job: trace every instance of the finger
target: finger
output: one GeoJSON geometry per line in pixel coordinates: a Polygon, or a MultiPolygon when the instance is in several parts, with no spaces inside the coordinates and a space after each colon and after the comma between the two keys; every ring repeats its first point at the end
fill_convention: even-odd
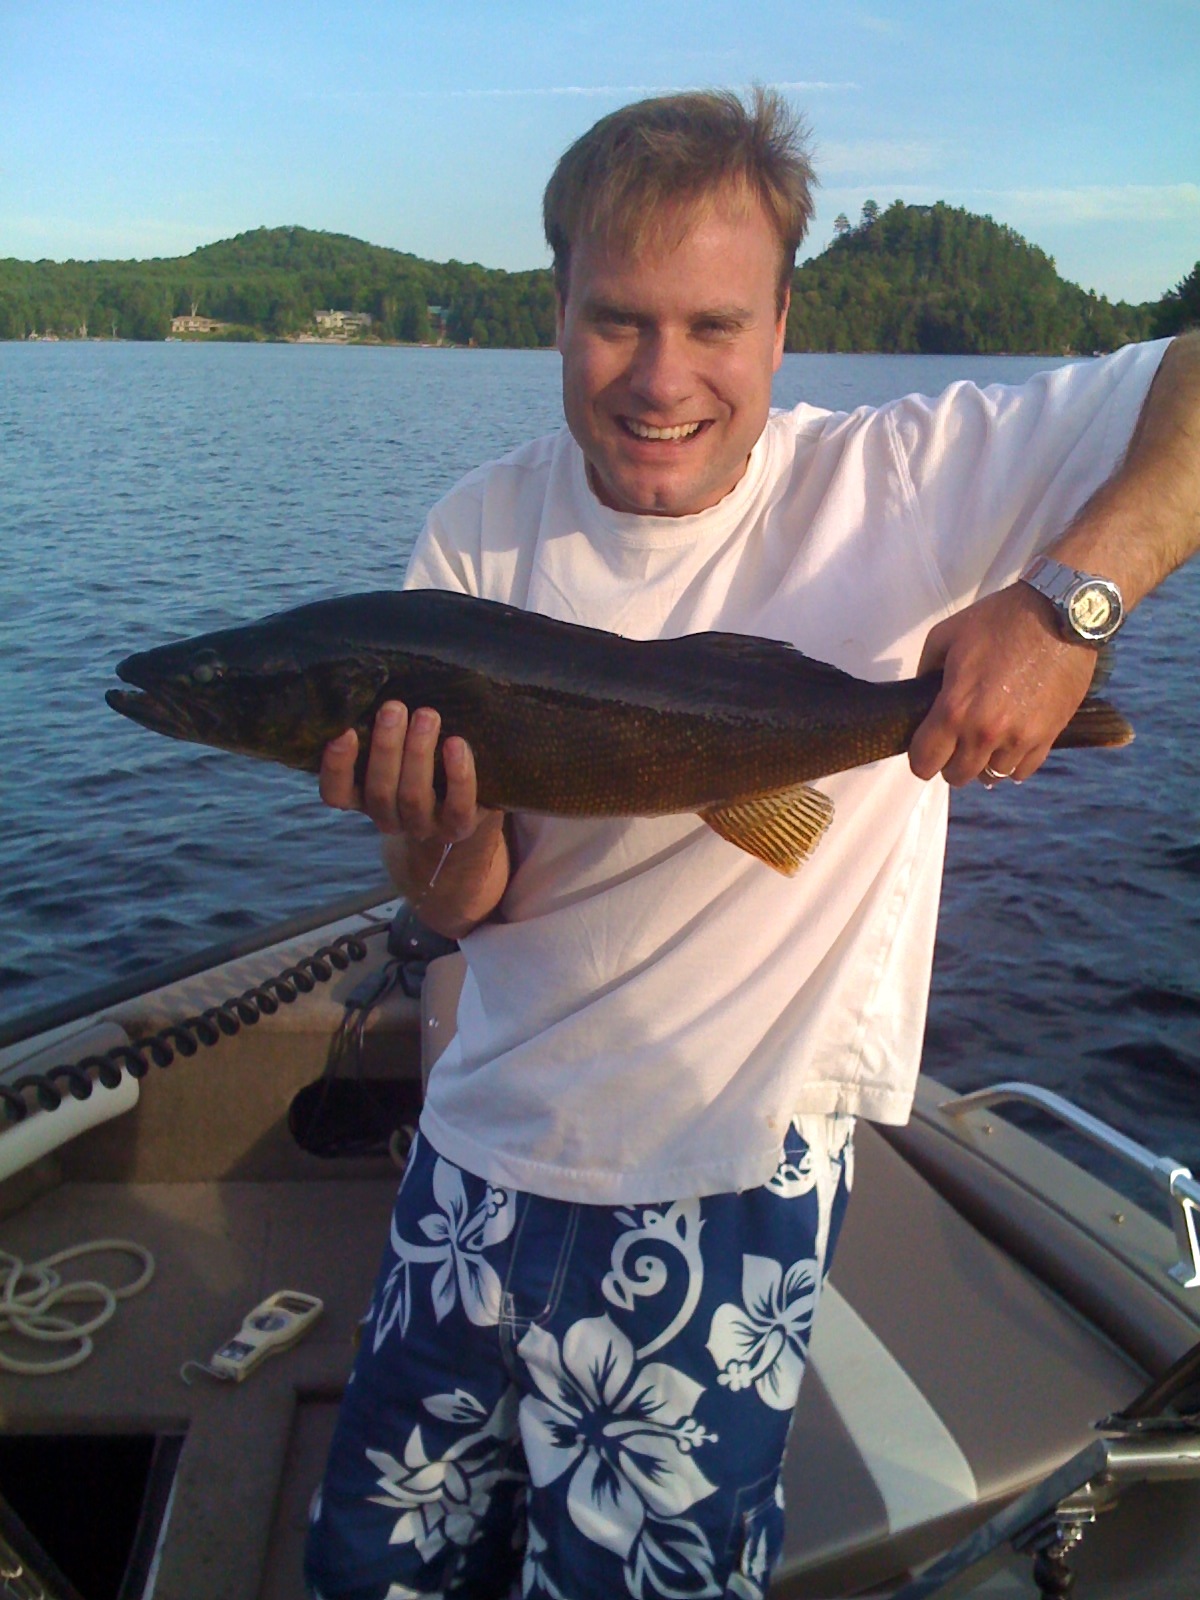
{"type": "Polygon", "coordinates": [[[1053,748],[1053,740],[1043,743],[1023,756],[1016,765],[1012,774],[1012,782],[1021,783],[1038,771],[1053,748]]]}
{"type": "Polygon", "coordinates": [[[1018,743],[1011,730],[1001,730],[994,719],[982,717],[978,723],[968,722],[959,735],[954,753],[943,769],[943,776],[952,787],[961,787],[980,777],[986,781],[1002,781],[1012,775],[1024,750],[1024,745],[1018,743]],[[991,776],[985,771],[991,767],[991,776]]]}
{"type": "Polygon", "coordinates": [[[927,635],[915,675],[920,676],[942,667],[945,661],[954,633],[950,625],[954,618],[938,624],[927,635]]]}
{"type": "Polygon", "coordinates": [[[358,739],[354,729],[349,729],[325,746],[319,773],[319,795],[325,805],[339,809],[362,809],[362,795],[355,781],[355,769],[358,752],[358,739]]]}
{"type": "Polygon", "coordinates": [[[435,756],[440,726],[440,718],[437,712],[429,708],[419,708],[409,719],[396,795],[400,825],[406,833],[419,840],[427,839],[435,832],[436,804],[434,785],[435,756]]]}
{"type": "Polygon", "coordinates": [[[911,742],[908,754],[910,766],[915,776],[927,781],[941,772],[954,755],[957,745],[957,738],[941,717],[931,712],[918,729],[911,742]]]}
{"type": "Polygon", "coordinates": [[[478,821],[476,775],[472,751],[466,741],[458,737],[450,737],[443,743],[442,758],[446,779],[446,793],[441,809],[440,822],[443,835],[458,842],[466,839],[475,830],[478,821]]]}
{"type": "Polygon", "coordinates": [[[918,776],[931,777],[937,770],[952,787],[961,787],[979,778],[989,763],[997,774],[1011,772],[1027,745],[1015,725],[1009,695],[984,695],[974,688],[965,693],[956,685],[947,685],[940,693],[924,724],[919,728],[910,748],[910,762],[918,776]]]}
{"type": "Polygon", "coordinates": [[[916,776],[928,781],[940,773],[951,783],[966,782],[977,774],[996,741],[973,731],[967,705],[959,694],[949,687],[943,687],[926,717],[914,735],[909,748],[910,766],[916,776]]]}
{"type": "Polygon", "coordinates": [[[405,705],[397,701],[387,701],[379,708],[374,721],[366,771],[363,784],[364,810],[382,832],[390,834],[402,831],[397,805],[397,795],[408,723],[408,713],[405,705]]]}
{"type": "Polygon", "coordinates": [[[1009,749],[994,749],[977,776],[978,781],[988,788],[994,787],[996,783],[1013,780],[1022,753],[1009,749]]]}

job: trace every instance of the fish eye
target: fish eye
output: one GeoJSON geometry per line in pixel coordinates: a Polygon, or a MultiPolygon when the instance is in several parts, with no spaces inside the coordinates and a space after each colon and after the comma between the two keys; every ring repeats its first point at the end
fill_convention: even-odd
{"type": "Polygon", "coordinates": [[[207,651],[197,656],[191,668],[190,676],[195,685],[208,686],[223,674],[224,665],[215,652],[207,651]]]}

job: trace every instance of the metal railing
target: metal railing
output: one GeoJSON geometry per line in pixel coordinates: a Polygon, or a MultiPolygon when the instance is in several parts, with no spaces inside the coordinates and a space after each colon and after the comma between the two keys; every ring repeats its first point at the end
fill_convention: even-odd
{"type": "Polygon", "coordinates": [[[1170,1275],[1182,1288],[1200,1288],[1200,1234],[1196,1220],[1200,1209],[1200,1184],[1187,1166],[1171,1158],[1158,1155],[1053,1091],[1019,1081],[1007,1081],[939,1103],[938,1110],[952,1119],[1008,1100],[1033,1105],[1080,1133],[1111,1154],[1149,1175],[1164,1193],[1181,1258],[1169,1270],[1170,1275]]]}

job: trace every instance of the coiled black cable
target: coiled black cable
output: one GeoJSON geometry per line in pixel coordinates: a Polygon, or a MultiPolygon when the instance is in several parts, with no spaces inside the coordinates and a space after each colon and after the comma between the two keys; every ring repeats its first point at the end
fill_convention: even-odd
{"type": "Polygon", "coordinates": [[[138,1079],[145,1077],[152,1065],[166,1069],[178,1056],[193,1057],[202,1046],[210,1047],[279,1010],[280,1005],[290,1005],[368,954],[366,939],[386,932],[389,924],[382,923],[338,937],[264,982],[182,1021],[170,1023],[145,1039],[53,1067],[42,1073],[29,1073],[9,1083],[0,1083],[0,1097],[9,1124],[21,1123],[29,1114],[33,1103],[45,1111],[60,1107],[66,1094],[81,1101],[90,1097],[96,1079],[106,1088],[116,1088],[123,1069],[138,1079]]]}

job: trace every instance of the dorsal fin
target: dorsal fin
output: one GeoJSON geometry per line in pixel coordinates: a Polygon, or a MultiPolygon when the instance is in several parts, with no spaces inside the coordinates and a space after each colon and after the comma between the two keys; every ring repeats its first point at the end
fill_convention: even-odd
{"type": "Polygon", "coordinates": [[[689,646],[700,657],[719,658],[744,667],[760,666],[765,670],[777,670],[784,665],[789,674],[796,677],[804,675],[831,685],[858,681],[850,674],[837,667],[806,655],[790,643],[734,633],[709,631],[659,641],[663,648],[684,654],[689,646]]]}

